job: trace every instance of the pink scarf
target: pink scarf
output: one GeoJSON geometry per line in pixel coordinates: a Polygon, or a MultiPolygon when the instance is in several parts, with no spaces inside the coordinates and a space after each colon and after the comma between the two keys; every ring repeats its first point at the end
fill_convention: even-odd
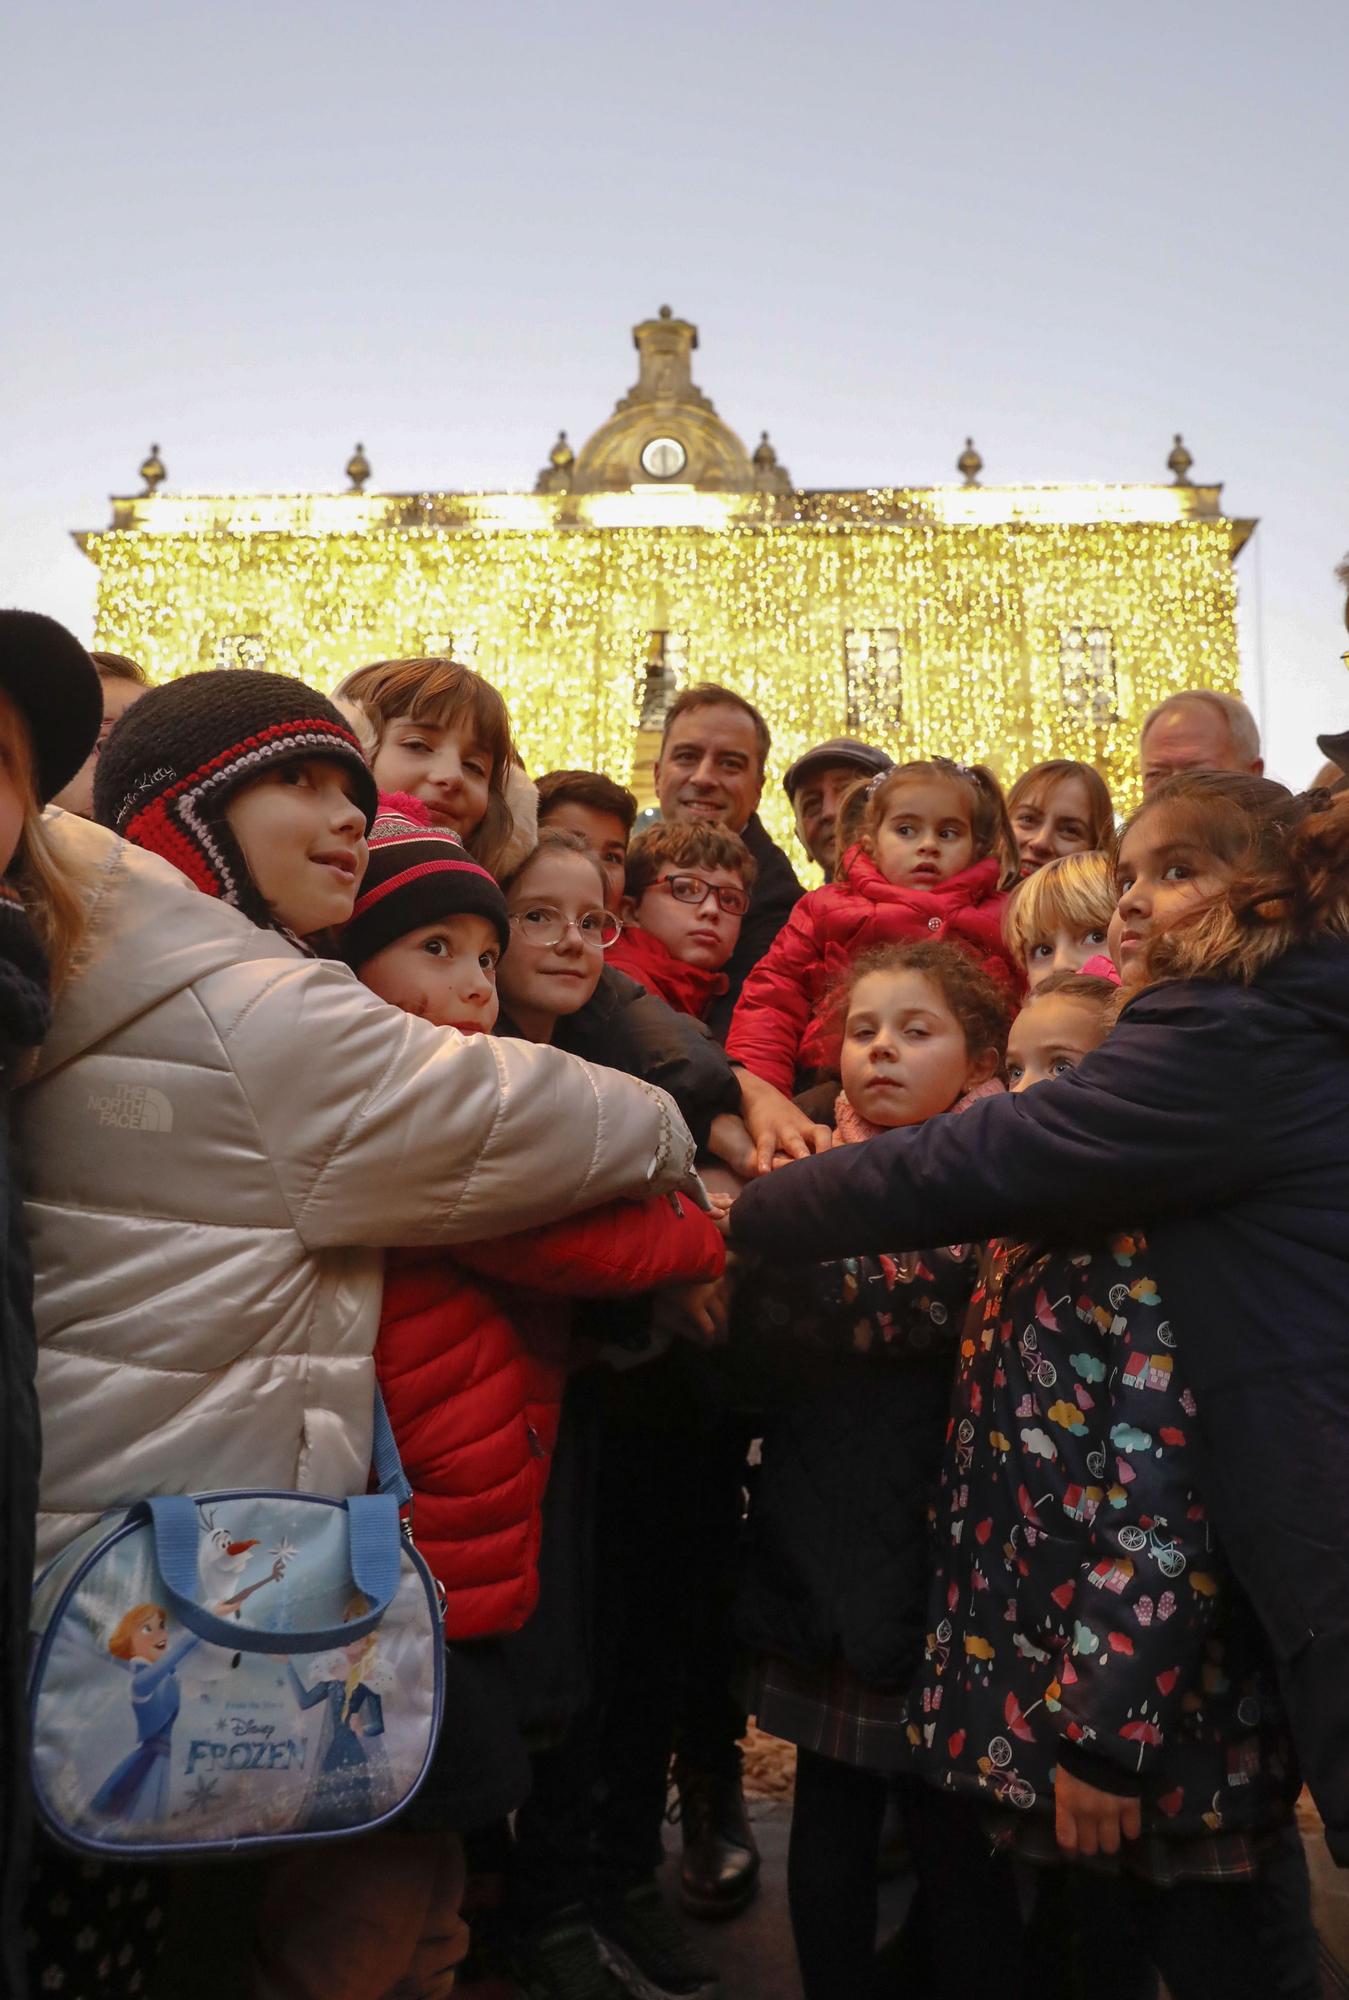
{"type": "MultiPolygon", "coordinates": [[[[858,1142],[879,1136],[884,1132],[894,1129],[873,1124],[854,1109],[844,1092],[840,1091],[835,1104],[836,1126],[834,1144],[838,1145],[858,1142]]],[[[999,1079],[990,1079],[961,1096],[950,1108],[949,1115],[961,1113],[977,1102],[992,1096],[1003,1094],[1005,1087],[999,1079]]]]}

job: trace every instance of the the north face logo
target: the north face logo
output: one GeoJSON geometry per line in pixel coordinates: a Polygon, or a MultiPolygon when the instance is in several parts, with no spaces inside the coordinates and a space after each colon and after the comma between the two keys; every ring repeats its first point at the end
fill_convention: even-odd
{"type": "Polygon", "coordinates": [[[87,1108],[96,1115],[100,1125],[156,1132],[170,1132],[173,1127],[173,1109],[170,1101],[164,1093],[152,1086],[122,1086],[109,1093],[90,1093],[87,1108]]]}

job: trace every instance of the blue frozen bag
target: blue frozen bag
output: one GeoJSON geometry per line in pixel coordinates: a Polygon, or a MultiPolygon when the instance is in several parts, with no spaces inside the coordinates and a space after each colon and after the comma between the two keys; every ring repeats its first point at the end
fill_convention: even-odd
{"type": "Polygon", "coordinates": [[[443,1696],[443,1638],[435,1582],[400,1521],[400,1503],[410,1498],[381,1405],[376,1417],[376,1464],[382,1491],[344,1500],[294,1492],[245,1491],[146,1499],[109,1515],[76,1540],[41,1577],[34,1595],[29,1690],[33,1783],[39,1814],[50,1832],[68,1847],[100,1855],[172,1857],[273,1846],[364,1831],[390,1820],[413,1798],[425,1775],[438,1736],[443,1696]]]}

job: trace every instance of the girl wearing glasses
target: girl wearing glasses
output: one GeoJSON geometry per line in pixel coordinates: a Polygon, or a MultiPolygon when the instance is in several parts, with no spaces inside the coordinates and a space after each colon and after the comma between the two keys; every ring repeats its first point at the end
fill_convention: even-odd
{"type": "Polygon", "coordinates": [[[519,1036],[535,1042],[552,1043],[558,1019],[575,1015],[594,998],[604,967],[604,953],[621,935],[621,921],[604,907],[605,877],[595,857],[578,834],[545,834],[532,854],[505,883],[513,949],[500,963],[499,982],[503,1013],[519,1036]]]}

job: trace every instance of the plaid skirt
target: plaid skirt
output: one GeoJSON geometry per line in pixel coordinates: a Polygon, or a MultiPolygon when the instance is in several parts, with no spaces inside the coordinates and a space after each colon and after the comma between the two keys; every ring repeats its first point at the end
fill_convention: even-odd
{"type": "MultiPolygon", "coordinates": [[[[907,1692],[870,1688],[840,1659],[823,1668],[806,1668],[778,1657],[766,1656],[759,1661],[748,1701],[761,1731],[844,1763],[885,1773],[910,1771],[913,1767],[907,1732],[907,1692]]],[[[1184,1840],[1169,1840],[1155,1833],[1128,1844],[1122,1855],[1078,1864],[1107,1873],[1128,1872],[1162,1888],[1184,1881],[1254,1882],[1283,1830],[1256,1836],[1229,1830],[1184,1840]]],[[[1008,1849],[1018,1858],[1039,1866],[1065,1865],[1056,1840],[1052,1813],[1014,1815],[971,1798],[991,1845],[1008,1849]]]]}
{"type": "Polygon", "coordinates": [[[761,1731],[841,1762],[883,1772],[910,1769],[905,1693],[901,1690],[885,1691],[866,1686],[844,1660],[836,1660],[825,1667],[804,1667],[773,1655],[760,1659],[749,1703],[761,1731]]]}
{"type": "MultiPolygon", "coordinates": [[[[1101,1873],[1134,1875],[1155,1887],[1168,1888],[1187,1881],[1253,1883],[1260,1874],[1268,1856],[1282,1838],[1283,1828],[1257,1836],[1228,1830],[1171,1841],[1156,1833],[1125,1843],[1118,1855],[1078,1859],[1074,1864],[1101,1873]]],[[[1008,1847],[1017,1858],[1039,1866],[1064,1866],[1065,1858],[1056,1841],[1053,1817],[1019,1816],[1014,1822],[1007,1813],[993,1809],[981,1816],[992,1845],[1008,1847]]]]}

